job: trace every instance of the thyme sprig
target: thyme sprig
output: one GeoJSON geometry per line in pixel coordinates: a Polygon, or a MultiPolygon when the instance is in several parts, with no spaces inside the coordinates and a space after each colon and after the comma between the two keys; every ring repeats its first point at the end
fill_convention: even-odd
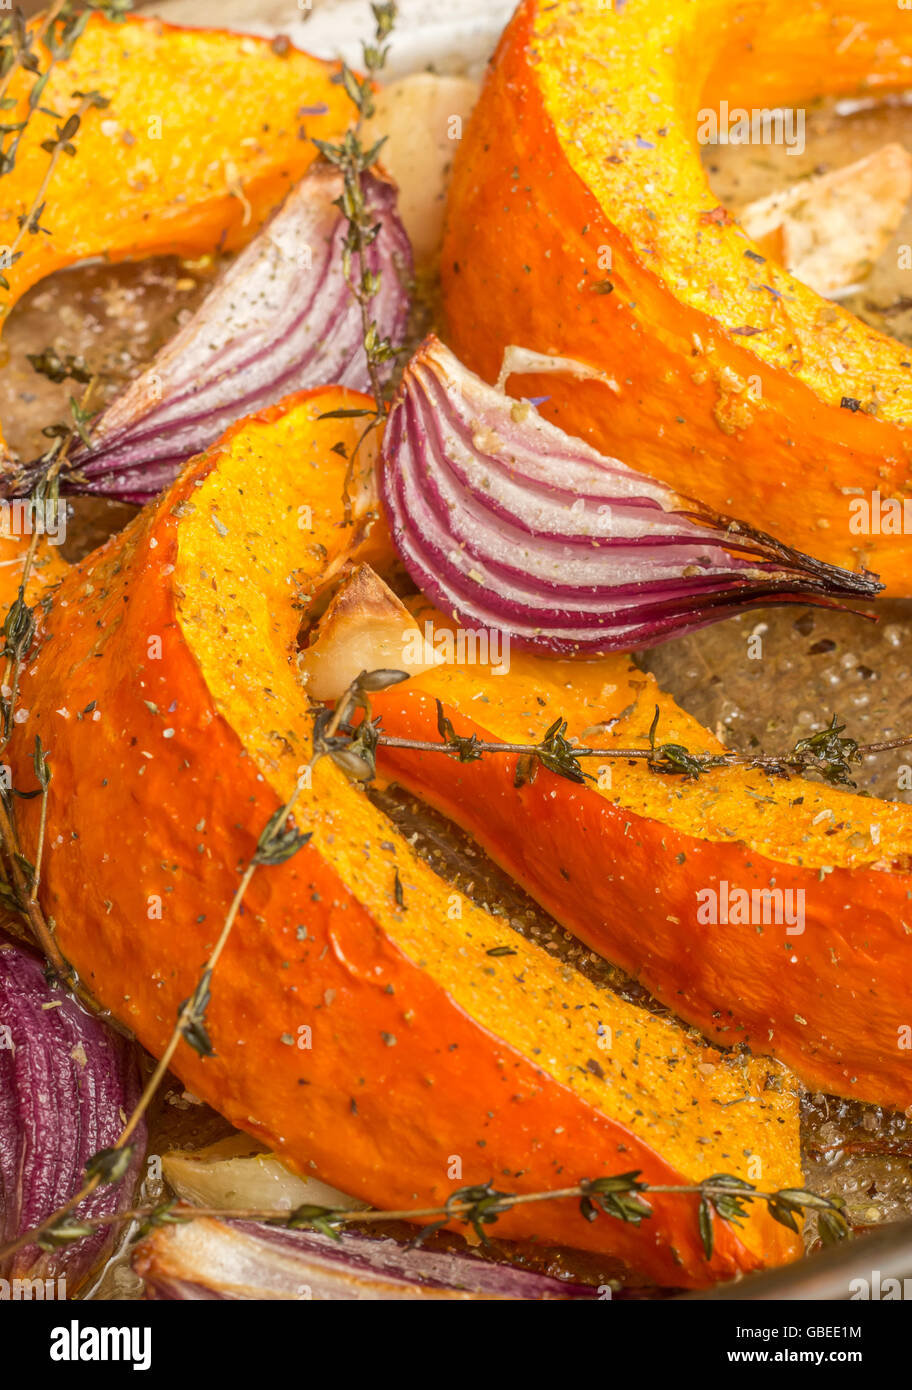
{"type": "MultiPolygon", "coordinates": [[[[400,1221],[409,1223],[426,1222],[411,1243],[418,1246],[434,1232],[457,1220],[472,1228],[482,1243],[489,1243],[488,1230],[502,1215],[519,1206],[555,1201],[576,1200],[582,1218],[591,1223],[602,1215],[636,1226],[653,1217],[653,1209],[643,1195],[698,1196],[697,1224],[705,1259],[712,1260],[716,1242],[716,1219],[739,1229],[749,1217],[748,1205],[764,1201],[772,1219],[798,1233],[797,1218],[816,1212],[821,1239],[828,1244],[843,1240],[851,1234],[843,1199],[796,1188],[765,1191],[728,1173],[715,1174],[696,1184],[651,1184],[641,1180],[641,1169],[588,1179],[563,1188],[527,1193],[504,1192],[490,1183],[462,1187],[453,1191],[443,1205],[395,1210],[341,1210],[308,1202],[286,1213],[267,1208],[225,1208],[192,1206],[175,1199],[72,1222],[65,1218],[43,1232],[40,1241],[49,1249],[79,1239],[98,1227],[135,1220],[139,1223],[136,1240],[162,1225],[188,1222],[203,1217],[230,1220],[248,1220],[288,1229],[310,1229],[339,1240],[345,1227],[400,1221]]],[[[116,1151],[105,1151],[108,1174],[113,1170],[116,1151]]]]}
{"type": "MultiPolygon", "coordinates": [[[[36,738],[33,765],[39,786],[35,792],[25,792],[10,785],[0,789],[0,863],[5,875],[1,900],[10,911],[21,915],[56,978],[92,1009],[94,1001],[62,954],[55,939],[52,920],[46,917],[38,900],[51,772],[40,738],[36,738]],[[42,800],[35,863],[31,864],[22,851],[15,815],[14,798],[27,798],[39,794],[42,800]]],[[[30,652],[37,632],[35,609],[26,602],[26,592],[35,561],[41,528],[33,514],[31,537],[24,559],[17,596],[8,609],[0,634],[3,640],[0,656],[4,663],[0,692],[0,757],[5,753],[13,733],[22,666],[30,652]]],[[[25,501],[32,513],[49,502],[59,504],[59,473],[65,464],[76,431],[71,429],[61,432],[54,447],[45,457],[46,468],[25,501]]],[[[96,381],[92,378],[78,406],[84,413],[96,381]]]]}
{"type": "Polygon", "coordinates": [[[59,505],[59,475],[66,462],[69,450],[79,428],[78,421],[88,418],[88,402],[98,378],[91,378],[80,402],[71,397],[74,414],[74,427],[51,427],[57,441],[44,457],[45,469],[26,499],[26,505],[31,517],[31,537],[24,559],[17,596],[8,610],[0,634],[5,639],[0,654],[5,663],[0,691],[0,756],[5,752],[13,732],[19,682],[22,666],[32,646],[37,630],[35,611],[26,601],[26,592],[35,561],[41,529],[37,514],[38,508],[49,504],[59,505]]]}
{"type": "MultiPolygon", "coordinates": [[[[109,103],[107,98],[97,91],[87,93],[73,93],[80,98],[78,108],[56,126],[54,135],[41,141],[41,148],[49,154],[49,159],[30,210],[18,216],[18,231],[6,254],[6,265],[11,266],[20,255],[19,247],[27,235],[50,234],[50,229],[41,225],[40,219],[45,211],[45,200],[48,188],[61,156],[73,157],[77,151],[73,142],[86,112],[93,107],[104,109],[109,103]]],[[[5,279],[1,282],[3,288],[10,289],[5,279]]],[[[15,157],[12,150],[7,157],[15,157]]]]}
{"type": "MultiPolygon", "coordinates": [[[[49,159],[30,206],[17,217],[18,230],[10,245],[4,247],[0,264],[0,289],[10,290],[3,272],[21,258],[24,238],[50,232],[42,223],[48,188],[60,158],[76,154],[75,138],[87,110],[107,106],[107,99],[97,91],[71,93],[78,107],[64,118],[41,102],[54,67],[69,59],[92,11],[99,11],[114,21],[124,18],[131,0],[53,0],[46,13],[33,24],[27,24],[19,7],[0,17],[0,179],[15,170],[20,145],[36,113],[55,121],[54,134],[40,142],[49,159]],[[9,94],[13,79],[23,72],[33,79],[25,96],[9,94]],[[20,119],[3,121],[3,113],[15,110],[20,119]]],[[[53,441],[43,459],[45,468],[26,499],[33,523],[16,598],[9,607],[1,628],[3,673],[0,683],[0,756],[8,747],[14,728],[21,668],[33,645],[37,629],[35,611],[25,600],[41,530],[36,513],[39,506],[59,501],[58,477],[74,437],[85,437],[89,399],[94,383],[81,362],[48,353],[35,355],[31,364],[54,380],[73,379],[88,386],[81,400],[70,397],[71,423],[51,426],[44,431],[53,441]]],[[[0,795],[0,852],[6,877],[2,899],[7,907],[21,914],[57,977],[87,1003],[89,998],[55,943],[52,922],[45,918],[38,900],[51,770],[39,739],[33,761],[39,787],[35,793],[4,786],[0,795]],[[36,862],[32,865],[22,852],[15,820],[14,797],[42,796],[36,862]]]]}
{"type": "Polygon", "coordinates": [[[352,524],[351,490],[356,462],[365,440],[376,426],[384,421],[388,410],[390,389],[382,369],[396,356],[396,348],[381,333],[371,307],[380,287],[381,275],[368,267],[365,254],[381,230],[366,202],[363,176],[376,162],[386,136],[366,148],[363,142],[365,124],[374,114],[373,82],[385,66],[389,46],[387,42],[395,24],[396,6],[389,0],[370,4],[375,24],[374,41],[361,43],[365,77],[360,77],[346,64],[342,64],[340,80],[358,115],[339,143],[317,140],[313,142],[324,158],[341,171],[344,189],[336,202],[347,222],[342,251],[343,274],[360,311],[363,345],[375,411],[329,411],[329,417],[364,415],[366,424],[348,458],[343,485],[344,524],[352,524]]]}
{"type": "MultiPolygon", "coordinates": [[[[52,0],[46,11],[32,24],[27,24],[21,6],[14,6],[0,20],[0,111],[12,109],[17,102],[8,95],[12,80],[20,69],[32,75],[35,80],[29,93],[28,102],[29,112],[37,110],[51,71],[55,65],[68,59],[92,12],[100,12],[113,22],[121,21],[132,7],[132,0],[52,0]],[[48,65],[42,69],[42,47],[49,53],[48,65]]],[[[13,162],[0,161],[0,175],[13,167],[13,162]]],[[[12,133],[22,133],[15,126],[12,133]]]]}
{"type": "MultiPolygon", "coordinates": [[[[515,786],[534,781],[539,766],[575,783],[596,780],[584,770],[583,759],[644,761],[652,774],[681,776],[686,780],[696,780],[711,770],[738,767],[757,769],[784,780],[794,775],[813,775],[838,786],[855,787],[850,770],[867,756],[912,746],[912,736],[863,744],[844,735],[845,725],[839,723],[835,714],[827,728],[798,741],[788,753],[776,754],[727,752],[699,754],[676,742],[656,743],[660,712],[657,705],[645,747],[588,747],[567,736],[567,721],[559,715],[537,743],[485,742],[475,734],[459,735],[437,698],[437,722],[439,741],[404,738],[385,734],[379,719],[372,719],[368,704],[363,724],[353,726],[344,719],[332,752],[335,762],[344,767],[345,736],[364,741],[364,725],[369,723],[372,754],[378,747],[445,754],[465,763],[490,755],[517,756],[515,786]]],[[[398,680],[407,679],[406,673],[399,672],[398,680]]],[[[359,773],[355,780],[370,780],[359,773]]]]}
{"type": "Polygon", "coordinates": [[[18,230],[11,244],[4,247],[0,270],[0,288],[9,290],[9,284],[2,271],[10,268],[22,255],[21,246],[26,236],[50,233],[42,224],[48,188],[60,158],[76,154],[74,141],[84,115],[93,107],[106,107],[109,101],[98,91],[74,91],[71,95],[78,103],[75,110],[65,117],[41,103],[53,69],[70,58],[92,12],[99,11],[115,22],[125,17],[132,0],[55,0],[37,24],[27,24],[18,6],[0,20],[0,179],[15,169],[20,147],[36,113],[55,120],[54,134],[39,142],[50,158],[29,209],[17,216],[18,230]],[[9,94],[14,77],[24,71],[34,79],[24,100],[9,94]],[[5,112],[15,112],[19,119],[2,119],[5,112]]]}
{"type": "Polygon", "coordinates": [[[350,780],[366,783],[376,776],[375,754],[380,735],[379,721],[372,718],[369,695],[408,679],[408,673],[397,669],[378,669],[370,672],[362,671],[351,683],[344,695],[338,700],[334,712],[320,705],[313,706],[314,724],[313,737],[314,761],[327,756],[346,773],[350,780]],[[364,717],[356,727],[351,724],[352,717],[360,709],[364,717]]]}

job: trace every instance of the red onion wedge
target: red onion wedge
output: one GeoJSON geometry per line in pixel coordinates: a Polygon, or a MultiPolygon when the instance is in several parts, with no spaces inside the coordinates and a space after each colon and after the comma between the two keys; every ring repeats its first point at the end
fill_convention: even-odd
{"type": "MultiPolygon", "coordinates": [[[[23,948],[0,942],[0,1246],[34,1227],[64,1204],[80,1187],[87,1162],[99,1151],[113,1147],[140,1093],[138,1050],[85,1010],[71,995],[48,984],[42,960],[23,948]]],[[[110,1225],[48,1252],[32,1244],[23,1247],[0,1266],[0,1278],[9,1282],[15,1298],[14,1280],[52,1281],[52,1296],[71,1296],[113,1243],[116,1226],[110,1225]]],[[[75,1209],[72,1221],[107,1215],[129,1207],[145,1148],[145,1127],[142,1123],[135,1132],[133,1160],[119,1183],[103,1183],[75,1209]]]]}
{"type": "MultiPolygon", "coordinates": [[[[343,276],[342,247],[347,224],[335,202],[343,190],[340,171],[319,163],[291,190],[284,203],[216,282],[196,314],[92,425],[91,448],[77,443],[61,481],[62,491],[100,495],[142,505],[171,483],[185,461],[216,440],[230,424],[298,390],[334,383],[370,391],[360,311],[343,276]]],[[[365,254],[366,268],[381,276],[371,309],[381,335],[398,347],[404,339],[408,313],[407,286],[412,270],[411,248],[397,212],[395,185],[375,171],[364,173],[365,201],[376,218],[377,234],[365,254]]],[[[17,490],[31,486],[37,465],[33,465],[16,479],[17,490]]]]}
{"type": "Polygon", "coordinates": [[[187,1222],[157,1228],[137,1248],[132,1265],[145,1281],[147,1297],[158,1300],[417,1300],[547,1300],[597,1297],[597,1290],[508,1265],[492,1263],[472,1255],[410,1247],[388,1238],[374,1238],[352,1233],[342,1234],[338,1240],[307,1230],[290,1230],[251,1223],[198,1217],[187,1222]]]}
{"type": "Polygon", "coordinates": [[[557,655],[590,655],[653,645],[757,604],[872,598],[882,587],[869,572],[852,573],[811,558],[744,524],[730,519],[572,438],[539,415],[531,402],[513,399],[468,371],[440,341],[431,336],[407,365],[383,441],[382,492],[394,543],[413,581],[439,608],[468,627],[500,630],[517,645],[557,655]]]}

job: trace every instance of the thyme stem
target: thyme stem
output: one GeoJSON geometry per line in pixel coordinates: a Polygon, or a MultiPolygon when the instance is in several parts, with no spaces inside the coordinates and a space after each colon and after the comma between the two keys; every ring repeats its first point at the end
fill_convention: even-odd
{"type": "MultiPolygon", "coordinates": [[[[30,41],[18,47],[4,75],[0,80],[0,102],[5,98],[14,74],[22,66],[23,58],[32,51],[30,41]]],[[[68,0],[54,0],[31,39],[31,41],[43,42],[55,22],[59,17],[68,0]]]]}
{"type": "Polygon", "coordinates": [[[365,441],[373,429],[385,419],[387,410],[387,391],[380,368],[394,356],[394,350],[389,342],[381,337],[370,308],[380,286],[380,276],[367,268],[366,253],[378,230],[365,201],[363,175],[376,161],[383,139],[366,151],[362,144],[364,124],[374,113],[373,81],[385,65],[388,49],[386,42],[395,24],[396,6],[389,0],[381,4],[374,0],[371,7],[375,23],[375,42],[361,44],[366,78],[360,80],[345,63],[342,67],[342,82],[356,109],[357,119],[338,145],[314,141],[322,155],[342,171],[344,191],[336,203],[349,224],[343,245],[343,268],[349,290],[359,307],[363,345],[375,410],[348,457],[342,492],[345,526],[353,524],[351,490],[356,462],[365,441]]]}
{"type": "MultiPolygon", "coordinates": [[[[715,754],[692,754],[695,759],[711,760],[714,767],[723,766],[778,767],[789,761],[791,754],[746,754],[732,751],[715,754]]],[[[656,759],[653,750],[646,748],[591,747],[573,744],[573,756],[577,758],[601,757],[619,760],[636,759],[650,761],[656,759]]],[[[391,748],[425,752],[442,752],[458,757],[458,750],[444,741],[418,740],[391,736],[380,731],[377,745],[391,748]]],[[[473,746],[480,754],[535,754],[538,744],[494,743],[478,741],[473,746]]],[[[858,753],[865,756],[912,745],[912,735],[892,740],[858,745],[858,753]]]]}
{"type": "MultiPolygon", "coordinates": [[[[700,1183],[652,1184],[640,1181],[638,1171],[585,1180],[571,1186],[530,1193],[506,1193],[487,1185],[458,1189],[443,1205],[391,1210],[355,1210],[306,1205],[285,1212],[272,1208],[228,1208],[191,1205],[175,1199],[160,1204],[146,1204],[85,1219],[69,1238],[76,1239],[90,1230],[134,1220],[146,1223],[145,1231],[160,1225],[203,1218],[253,1221],[294,1229],[310,1228],[336,1236],[340,1228],[398,1221],[412,1223],[437,1220],[439,1226],[460,1219],[474,1226],[480,1235],[504,1213],[518,1206],[564,1200],[578,1200],[583,1217],[593,1221],[598,1211],[634,1225],[652,1216],[652,1209],[642,1201],[642,1195],[698,1196],[703,1210],[708,1203],[715,1214],[730,1225],[739,1226],[747,1215],[744,1203],[765,1202],[775,1220],[797,1231],[795,1217],[813,1209],[824,1218],[829,1239],[840,1240],[850,1234],[842,1200],[799,1189],[760,1190],[727,1174],[716,1174],[700,1183]]],[[[709,1226],[701,1219],[700,1228],[707,1260],[712,1257],[714,1244],[709,1226]]],[[[33,1232],[0,1250],[0,1260],[35,1236],[33,1232]]],[[[60,1211],[66,1216],[85,1194],[80,1194],[60,1211]]],[[[54,1233],[62,1241],[68,1238],[65,1228],[54,1233]]],[[[52,1231],[54,1223],[49,1217],[42,1230],[52,1231]]]]}
{"type": "Polygon", "coordinates": [[[49,788],[49,781],[45,780],[42,785],[38,837],[36,846],[34,871],[31,889],[28,898],[29,910],[35,906],[41,878],[41,869],[46,831],[47,812],[49,788]]]}
{"type": "Polygon", "coordinates": [[[755,768],[786,779],[793,773],[816,773],[825,780],[853,786],[848,768],[865,757],[912,746],[912,735],[862,744],[840,737],[843,726],[837,725],[835,715],[831,725],[782,754],[746,753],[731,751],[696,753],[679,744],[654,744],[655,720],[648,747],[590,747],[564,737],[566,721],[556,720],[540,743],[490,742],[455,733],[438,700],[441,737],[438,741],[406,738],[386,734],[378,724],[374,734],[375,746],[409,751],[442,753],[466,762],[487,755],[514,755],[522,759],[539,759],[554,772],[580,782],[586,775],[579,768],[580,759],[643,760],[656,773],[676,773],[695,778],[710,770],[736,767],[755,768]]]}
{"type": "MultiPolygon", "coordinates": [[[[33,219],[38,215],[38,211],[43,205],[48,188],[60,158],[64,151],[66,141],[58,139],[49,155],[49,160],[34,198],[31,210],[21,218],[19,228],[6,253],[7,260],[11,263],[19,247],[33,225],[33,219]]],[[[93,106],[99,104],[96,94],[92,94],[82,99],[75,113],[77,121],[81,121],[83,115],[93,106]]]]}
{"type": "Polygon", "coordinates": [[[80,992],[74,973],[62,955],[51,930],[37,901],[31,898],[30,888],[15,852],[10,852],[10,847],[17,843],[8,808],[3,798],[0,798],[0,842],[3,846],[6,872],[16,894],[17,899],[22,905],[30,928],[37,944],[62,982],[75,992],[80,992]]]}

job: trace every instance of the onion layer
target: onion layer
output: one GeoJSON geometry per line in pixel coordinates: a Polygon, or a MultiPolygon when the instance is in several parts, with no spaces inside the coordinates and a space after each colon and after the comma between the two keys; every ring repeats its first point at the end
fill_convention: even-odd
{"type": "MultiPolygon", "coordinates": [[[[69,1199],[80,1187],[87,1161],[99,1151],[113,1146],[140,1093],[137,1049],[84,1010],[73,997],[48,985],[41,960],[22,948],[0,943],[0,1245],[34,1227],[69,1199]]],[[[68,1296],[82,1282],[113,1240],[113,1225],[47,1252],[32,1244],[19,1249],[0,1269],[2,1278],[65,1279],[68,1296]]],[[[128,1208],[145,1147],[145,1125],[137,1127],[133,1160],[121,1182],[102,1184],[76,1208],[72,1221],[105,1215],[128,1208]]]]}
{"type": "Polygon", "coordinates": [[[375,1239],[347,1232],[337,1241],[312,1231],[290,1230],[243,1222],[199,1217],[186,1223],[158,1228],[137,1247],[133,1268],[145,1281],[147,1297],[160,1300],[397,1300],[434,1299],[534,1300],[596,1297],[596,1290],[507,1265],[491,1263],[474,1256],[410,1247],[388,1238],[375,1239]]]}
{"type": "Polygon", "coordinates": [[[744,524],[719,516],[703,505],[570,437],[539,415],[530,402],[512,399],[466,370],[443,344],[432,336],[421,346],[406,369],[383,439],[382,492],[394,543],[414,582],[443,610],[468,626],[501,629],[517,645],[561,655],[591,655],[655,644],[759,603],[871,598],[883,587],[867,572],[854,574],[811,558],[744,524]]]}
{"type": "MultiPolygon", "coordinates": [[[[347,224],[335,202],[342,192],[342,175],[336,168],[315,164],[248,246],[221,275],[194,316],[161,351],[152,363],[103,413],[92,428],[92,445],[71,449],[69,466],[60,481],[63,492],[104,495],[125,502],[144,504],[172,481],[185,461],[215,441],[231,423],[299,390],[333,383],[370,391],[360,311],[343,274],[342,250],[347,224]]],[[[408,313],[407,282],[411,274],[411,248],[397,213],[394,184],[369,170],[363,175],[365,203],[376,218],[377,235],[365,253],[365,268],[381,277],[371,310],[380,334],[398,347],[404,339],[408,313]]],[[[16,482],[17,490],[28,490],[38,466],[32,464],[16,482]]]]}

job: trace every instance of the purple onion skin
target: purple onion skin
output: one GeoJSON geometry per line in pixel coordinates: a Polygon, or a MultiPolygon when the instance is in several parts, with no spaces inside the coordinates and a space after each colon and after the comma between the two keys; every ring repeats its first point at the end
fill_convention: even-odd
{"type": "Polygon", "coordinates": [[[158,1229],[142,1242],[133,1258],[134,1269],[144,1278],[147,1298],[158,1300],[314,1299],[338,1301],[420,1299],[544,1300],[596,1298],[597,1290],[509,1265],[488,1262],[473,1255],[412,1248],[385,1237],[374,1238],[348,1231],[338,1241],[309,1230],[290,1230],[240,1221],[224,1221],[205,1217],[158,1229]]]}
{"type": "MultiPolygon", "coordinates": [[[[138,1049],[84,1010],[72,996],[48,985],[42,961],[25,948],[0,942],[0,1246],[31,1229],[59,1208],[80,1188],[86,1163],[98,1150],[113,1147],[140,1094],[138,1049]]],[[[116,1226],[107,1226],[78,1241],[44,1252],[31,1243],[0,1263],[0,1278],[64,1279],[66,1295],[72,1295],[113,1244],[116,1226]]],[[[75,1209],[74,1220],[111,1214],[129,1207],[145,1151],[146,1130],[143,1122],[134,1133],[135,1158],[121,1182],[101,1185],[75,1209]]]]}
{"type": "Polygon", "coordinates": [[[381,493],[394,544],[413,581],[441,610],[469,628],[488,628],[507,634],[514,646],[560,657],[587,657],[651,646],[759,604],[799,602],[839,607],[837,600],[872,599],[882,587],[869,572],[853,573],[818,561],[741,522],[723,517],[662,483],[596,451],[465,369],[444,345],[432,336],[419,348],[406,369],[385,430],[382,451],[381,493]]]}
{"type": "MultiPolygon", "coordinates": [[[[343,274],[342,245],[347,225],[334,201],[343,191],[340,172],[324,163],[313,166],[234,262],[220,275],[197,312],[142,373],[104,411],[92,427],[92,448],[77,444],[61,477],[62,492],[89,494],[142,505],[171,483],[186,461],[216,441],[232,423],[300,390],[335,384],[370,393],[360,311],[343,274]]],[[[371,310],[380,334],[397,347],[404,341],[409,309],[407,287],[412,275],[412,250],[397,212],[395,185],[374,171],[364,173],[365,200],[380,230],[365,254],[366,267],[381,275],[371,310]]],[[[28,491],[42,468],[37,462],[25,468],[10,484],[15,496],[28,491]]]]}

